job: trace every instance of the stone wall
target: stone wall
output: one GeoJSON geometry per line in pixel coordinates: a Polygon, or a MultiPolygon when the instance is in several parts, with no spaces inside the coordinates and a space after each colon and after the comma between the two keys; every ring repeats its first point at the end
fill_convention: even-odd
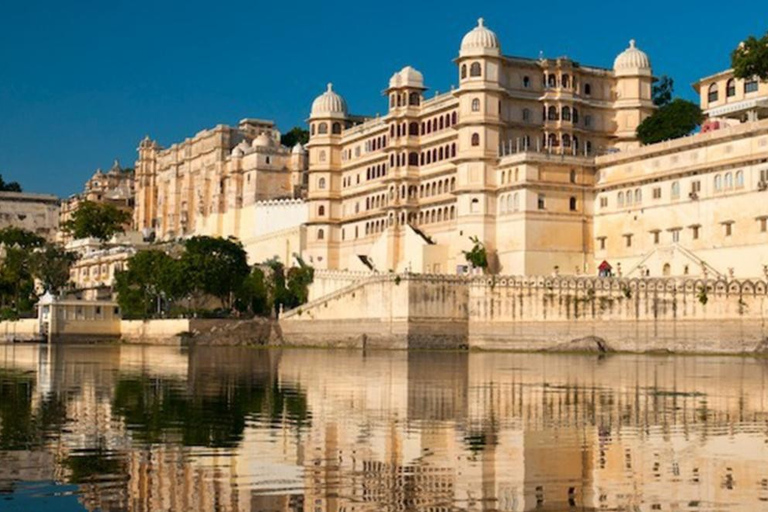
{"type": "Polygon", "coordinates": [[[0,342],[34,341],[38,341],[42,339],[40,332],[39,323],[37,318],[31,318],[27,319],[22,319],[14,321],[4,321],[0,322],[0,342]]]}
{"type": "Polygon", "coordinates": [[[191,332],[189,319],[161,319],[159,320],[124,320],[120,321],[121,341],[128,343],[153,344],[179,344],[181,340],[181,334],[191,332]]]}
{"type": "Polygon", "coordinates": [[[732,353],[763,351],[767,345],[768,285],[762,281],[737,280],[615,279],[584,278],[506,277],[502,276],[467,278],[444,276],[388,274],[371,277],[335,291],[286,314],[280,322],[285,343],[327,346],[372,346],[392,348],[416,348],[429,347],[519,350],[611,350],[638,352],[654,351],[732,353]]]}

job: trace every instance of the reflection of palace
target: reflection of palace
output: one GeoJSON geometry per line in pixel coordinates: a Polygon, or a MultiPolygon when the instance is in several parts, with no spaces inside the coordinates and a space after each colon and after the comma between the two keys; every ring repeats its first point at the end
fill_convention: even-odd
{"type": "Polygon", "coordinates": [[[534,510],[656,509],[756,510],[768,494],[765,423],[768,418],[766,367],[759,361],[710,358],[654,358],[622,356],[601,360],[584,356],[386,352],[280,351],[122,347],[89,348],[4,346],[1,394],[0,444],[6,467],[0,474],[4,489],[13,480],[53,479],[79,484],[83,502],[89,510],[166,510],[277,511],[534,510]],[[40,418],[55,435],[13,437],[36,424],[23,418],[40,418]],[[7,464],[23,466],[27,460],[45,467],[12,475],[7,464]]]}

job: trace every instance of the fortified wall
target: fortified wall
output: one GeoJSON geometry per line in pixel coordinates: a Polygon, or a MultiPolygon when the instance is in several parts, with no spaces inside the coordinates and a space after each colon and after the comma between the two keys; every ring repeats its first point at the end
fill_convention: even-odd
{"type": "Polygon", "coordinates": [[[386,274],[359,280],[283,315],[280,323],[286,344],[332,346],[406,348],[471,348],[499,350],[609,350],[636,352],[750,353],[768,348],[765,320],[768,316],[768,285],[762,280],[626,279],[581,277],[463,277],[434,275],[386,274]]]}

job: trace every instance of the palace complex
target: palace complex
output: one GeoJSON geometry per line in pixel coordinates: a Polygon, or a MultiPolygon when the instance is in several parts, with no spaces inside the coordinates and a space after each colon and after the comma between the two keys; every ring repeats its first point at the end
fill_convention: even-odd
{"type": "Polygon", "coordinates": [[[325,269],[454,273],[466,270],[465,254],[475,237],[488,249],[492,270],[506,274],[597,273],[601,264],[624,276],[701,275],[762,276],[768,260],[767,204],[768,158],[768,83],[733,79],[731,71],[714,75],[695,84],[708,120],[700,133],[682,139],[641,147],[635,135],[637,126],[654,112],[652,85],[654,78],[649,57],[633,42],[615,58],[612,70],[583,65],[569,58],[532,59],[503,55],[497,36],[482,21],[463,38],[456,63],[459,86],[449,92],[426,99],[424,77],[410,66],[392,75],[385,92],[390,108],[386,116],[371,118],[350,114],[345,101],[331,86],[313,102],[310,115],[307,245],[303,255],[315,267],[325,269]]]}

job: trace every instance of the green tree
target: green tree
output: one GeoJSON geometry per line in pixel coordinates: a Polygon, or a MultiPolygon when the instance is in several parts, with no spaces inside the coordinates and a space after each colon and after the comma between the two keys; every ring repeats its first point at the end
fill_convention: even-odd
{"type": "Polygon", "coordinates": [[[307,130],[297,126],[293,128],[289,131],[281,136],[281,145],[288,147],[292,147],[299,143],[305,145],[309,140],[309,133],[307,130]]]}
{"type": "Polygon", "coordinates": [[[636,131],[638,139],[644,144],[649,144],[679,138],[687,135],[694,131],[703,121],[703,114],[698,104],[678,98],[659,109],[640,124],[636,131]]]}
{"type": "Polygon", "coordinates": [[[652,93],[653,103],[658,107],[662,107],[671,104],[674,87],[674,80],[666,75],[662,75],[653,86],[652,93]]]}
{"type": "Polygon", "coordinates": [[[269,316],[271,311],[272,306],[270,297],[268,280],[264,272],[261,268],[255,267],[242,283],[237,293],[235,307],[243,313],[248,312],[258,316],[269,316]]]}
{"type": "Polygon", "coordinates": [[[69,252],[59,246],[51,244],[46,244],[45,246],[37,250],[30,255],[30,268],[32,276],[41,282],[45,290],[55,294],[65,287],[69,283],[70,271],[72,264],[76,261],[77,257],[76,253],[69,252]]]}
{"type": "Polygon", "coordinates": [[[743,79],[750,79],[756,77],[762,80],[768,80],[768,32],[759,39],[753,36],[750,36],[731,52],[731,65],[734,70],[735,77],[743,79]]]}
{"type": "Polygon", "coordinates": [[[159,250],[139,251],[128,260],[126,269],[115,274],[115,288],[118,298],[118,302],[125,318],[151,318],[162,311],[164,304],[168,304],[185,296],[189,290],[188,283],[181,263],[164,252],[159,250]]]}
{"type": "Polygon", "coordinates": [[[125,226],[132,220],[129,212],[120,209],[113,205],[105,203],[98,203],[91,201],[84,201],[77,208],[70,219],[63,224],[62,228],[76,239],[85,238],[95,238],[104,242],[108,240],[115,234],[124,232],[125,226]]]}
{"type": "Polygon", "coordinates": [[[469,251],[463,251],[467,262],[471,264],[475,268],[481,268],[485,272],[488,267],[487,251],[483,243],[476,237],[470,237],[470,239],[473,243],[473,248],[469,251]]]}
{"type": "Polygon", "coordinates": [[[42,237],[30,231],[13,226],[0,229],[0,245],[8,247],[17,247],[23,249],[30,250],[41,247],[45,244],[45,239],[42,237]]]}
{"type": "Polygon", "coordinates": [[[31,255],[45,244],[45,240],[34,233],[17,227],[9,227],[0,230],[0,244],[2,248],[3,256],[0,265],[0,307],[2,307],[2,317],[8,319],[18,318],[20,314],[27,314],[31,312],[36,301],[34,294],[34,280],[32,274],[31,255]]]}
{"type": "Polygon", "coordinates": [[[241,243],[234,239],[217,238],[202,236],[198,236],[188,239],[185,243],[185,250],[181,258],[182,267],[187,279],[191,292],[199,298],[204,295],[209,295],[219,298],[224,308],[231,308],[234,303],[235,294],[241,287],[243,282],[250,273],[250,268],[247,262],[247,256],[241,243]]]}
{"type": "Polygon", "coordinates": [[[19,183],[14,181],[12,182],[5,182],[1,173],[0,175],[0,191],[5,192],[22,192],[22,189],[19,183]]]}

